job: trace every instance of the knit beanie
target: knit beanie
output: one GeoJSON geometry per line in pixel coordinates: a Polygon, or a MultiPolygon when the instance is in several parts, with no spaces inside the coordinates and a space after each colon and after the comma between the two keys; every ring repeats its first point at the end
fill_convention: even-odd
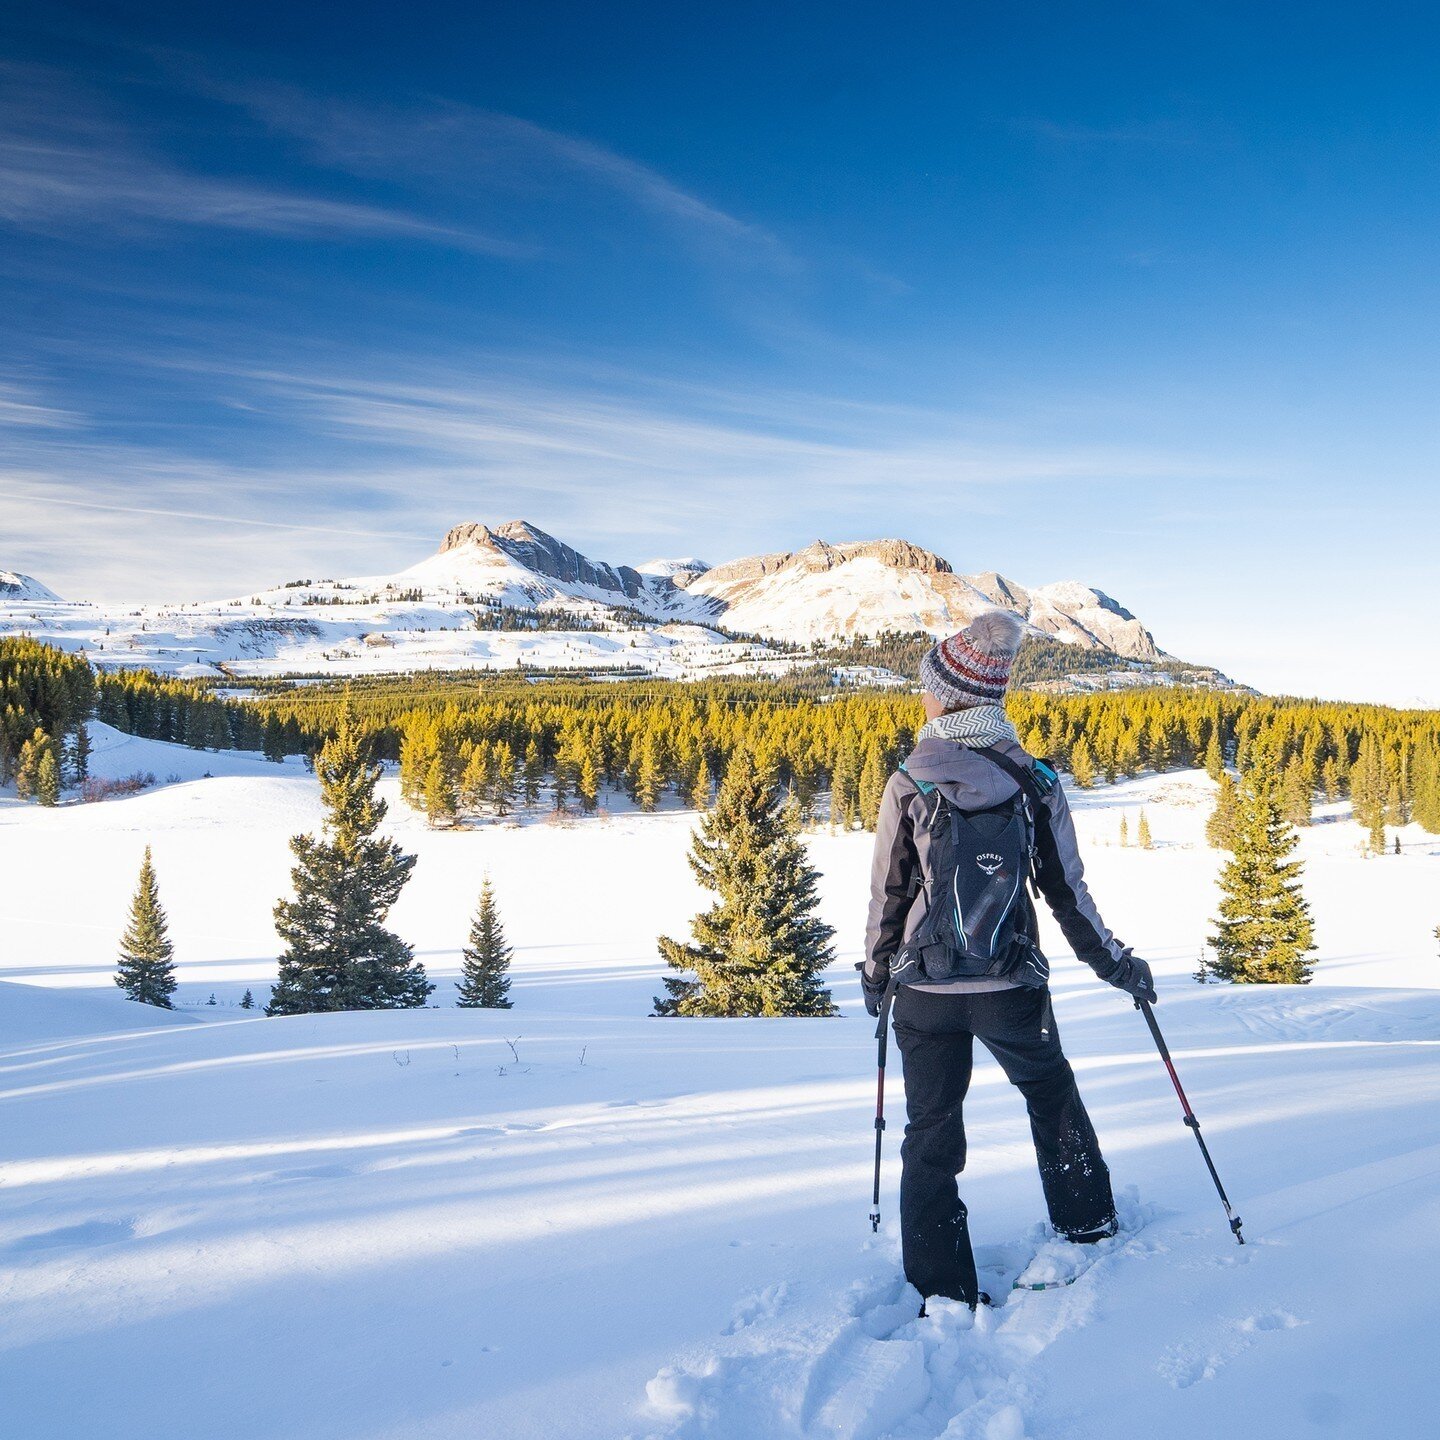
{"type": "Polygon", "coordinates": [[[1024,623],[1017,614],[1004,610],[990,610],[977,615],[965,629],[933,645],[920,664],[921,686],[950,711],[1003,701],[1013,660],[1024,634],[1024,623]]]}

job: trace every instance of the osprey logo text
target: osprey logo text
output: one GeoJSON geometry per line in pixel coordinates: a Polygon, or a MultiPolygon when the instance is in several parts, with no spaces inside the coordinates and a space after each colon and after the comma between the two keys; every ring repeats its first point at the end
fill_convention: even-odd
{"type": "Polygon", "coordinates": [[[984,852],[976,856],[976,864],[986,875],[994,875],[1004,863],[1004,857],[992,852],[984,852]]]}

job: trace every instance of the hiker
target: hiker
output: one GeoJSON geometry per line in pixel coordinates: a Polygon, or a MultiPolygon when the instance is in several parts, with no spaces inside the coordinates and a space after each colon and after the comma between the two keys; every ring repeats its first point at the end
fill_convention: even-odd
{"type": "Polygon", "coordinates": [[[1066,796],[1053,770],[1026,754],[1002,704],[1024,624],[1010,611],[989,611],[928,651],[919,667],[926,719],[911,754],[887,783],[878,819],[862,985],[867,1012],[877,1017],[892,983],[894,1031],[903,1059],[908,1122],[902,1147],[900,1214],[905,1276],[922,1296],[981,1303],[964,1202],[956,1185],[967,1156],[962,1107],[972,1073],[974,1039],[981,1040],[1025,1098],[1051,1223],[1059,1235],[1082,1245],[1114,1235],[1118,1227],[1109,1174],[1056,1027],[1027,879],[1039,888],[1073,951],[1104,980],[1138,998],[1156,1000],[1150,967],[1121,944],[1102,921],[1086,885],[1066,796]]]}

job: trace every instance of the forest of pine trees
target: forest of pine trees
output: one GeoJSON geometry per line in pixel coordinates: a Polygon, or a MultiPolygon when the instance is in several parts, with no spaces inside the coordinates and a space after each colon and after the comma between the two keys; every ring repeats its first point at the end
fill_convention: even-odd
{"type": "Polygon", "coordinates": [[[689,861],[700,884],[718,897],[710,909],[694,918],[691,943],[661,937],[660,954],[677,974],[663,980],[669,995],[654,1001],[657,1016],[829,1016],[838,1012],[819,976],[832,960],[832,929],[816,916],[818,876],[800,841],[797,806],[781,797],[773,770],[743,750],[734,757],[711,810],[703,818],[693,838],[689,861]]]}
{"type": "MultiPolygon", "coordinates": [[[[839,828],[872,828],[885,778],[908,750],[921,720],[917,697],[905,691],[823,687],[814,674],[776,680],[598,682],[475,674],[372,676],[343,684],[246,681],[251,699],[222,698],[201,682],[166,679],[140,670],[94,672],[82,658],[21,638],[0,642],[0,779],[24,774],[24,794],[48,801],[83,768],[84,720],[91,715],[134,734],[202,747],[258,749],[272,758],[317,752],[347,708],[374,758],[399,763],[405,795],[441,825],[537,804],[544,789],[555,809],[598,810],[606,793],[625,793],[641,810],[709,794],[742,748],[769,765],[806,819],[816,818],[827,795],[829,820],[839,828]]],[[[1385,831],[1413,821],[1440,834],[1440,712],[1276,698],[1201,688],[1157,687],[1077,694],[1016,690],[1006,703],[1026,748],[1068,771],[1081,788],[1139,773],[1201,765],[1214,777],[1247,770],[1254,755],[1266,755],[1280,776],[1282,812],[1292,824],[1306,824],[1312,804],[1350,799],[1377,852],[1385,847],[1385,831]]]]}

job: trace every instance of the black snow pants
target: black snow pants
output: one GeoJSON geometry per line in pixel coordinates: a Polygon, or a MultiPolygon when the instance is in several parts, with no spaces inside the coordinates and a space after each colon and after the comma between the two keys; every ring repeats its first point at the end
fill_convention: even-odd
{"type": "Polygon", "coordinates": [[[956,1183],[967,1157],[962,1107],[972,1073],[974,1039],[979,1037],[1026,1099],[1051,1224],[1062,1234],[1077,1235],[1112,1225],[1115,1213],[1109,1173],[1056,1029],[1048,991],[1025,987],[986,993],[939,993],[900,988],[894,1004],[894,1033],[902,1056],[908,1117],[903,1145],[900,1207],[904,1271],[920,1294],[976,1303],[978,1285],[965,1208],[956,1183]]]}

